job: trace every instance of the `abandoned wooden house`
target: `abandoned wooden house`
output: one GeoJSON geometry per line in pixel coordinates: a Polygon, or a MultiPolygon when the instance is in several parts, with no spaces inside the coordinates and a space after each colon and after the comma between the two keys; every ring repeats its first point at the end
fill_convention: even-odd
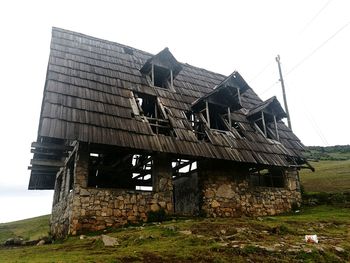
{"type": "Polygon", "coordinates": [[[300,204],[300,196],[298,170],[308,164],[302,154],[304,145],[282,121],[286,114],[275,97],[263,102],[249,86],[238,72],[225,76],[183,63],[178,62],[167,47],[155,55],[120,44],[53,27],[50,53],[42,104],[37,141],[32,143],[33,160],[31,160],[29,189],[54,189],[51,223],[51,232],[56,237],[147,220],[150,211],[164,210],[167,214],[184,215],[204,215],[210,217],[223,217],[271,215],[287,211],[294,205],[300,204]]]}

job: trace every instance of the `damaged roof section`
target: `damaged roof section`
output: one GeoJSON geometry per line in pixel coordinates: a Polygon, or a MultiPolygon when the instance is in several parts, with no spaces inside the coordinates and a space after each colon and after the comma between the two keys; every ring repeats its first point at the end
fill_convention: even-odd
{"type": "Polygon", "coordinates": [[[287,115],[281,106],[275,95],[267,100],[255,106],[254,108],[250,109],[247,115],[248,119],[254,120],[255,119],[260,117],[261,112],[267,113],[271,115],[275,116],[277,121],[287,117],[287,115]]]}
{"type": "MultiPolygon", "coordinates": [[[[53,27],[49,61],[39,126],[37,142],[69,145],[75,140],[92,144],[107,145],[130,151],[162,152],[190,158],[211,158],[234,161],[254,165],[288,166],[297,162],[303,162],[303,146],[297,137],[281,120],[286,115],[275,97],[263,102],[255,93],[238,72],[233,72],[229,77],[186,64],[178,62],[167,48],[155,55],[120,44],[53,27]],[[265,112],[276,116],[276,126],[279,140],[267,138],[258,131],[253,123],[259,112],[265,112]]],[[[39,170],[46,167],[34,161],[36,173],[32,170],[32,176],[43,174],[49,178],[53,173],[43,173],[39,170]]],[[[33,160],[50,160],[49,155],[34,154],[33,160]]],[[[37,152],[42,151],[39,146],[32,149],[37,152]]],[[[266,136],[270,128],[266,127],[266,136]]]]}
{"type": "Polygon", "coordinates": [[[236,71],[229,76],[216,86],[212,91],[198,99],[192,103],[192,108],[195,112],[203,108],[206,101],[213,104],[218,105],[222,107],[229,107],[232,111],[242,108],[241,102],[241,98],[240,94],[244,93],[249,87],[248,85],[239,73],[236,71]]]}

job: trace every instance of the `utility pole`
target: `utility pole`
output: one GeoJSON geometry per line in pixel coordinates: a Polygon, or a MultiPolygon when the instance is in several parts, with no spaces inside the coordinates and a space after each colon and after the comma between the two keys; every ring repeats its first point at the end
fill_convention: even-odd
{"type": "Polygon", "coordinates": [[[291,122],[287,102],[285,89],[284,82],[283,78],[282,73],[280,62],[280,57],[281,56],[277,55],[276,59],[278,66],[279,71],[280,79],[279,79],[281,83],[283,96],[285,109],[287,115],[288,127],[292,130],[291,122]]]}

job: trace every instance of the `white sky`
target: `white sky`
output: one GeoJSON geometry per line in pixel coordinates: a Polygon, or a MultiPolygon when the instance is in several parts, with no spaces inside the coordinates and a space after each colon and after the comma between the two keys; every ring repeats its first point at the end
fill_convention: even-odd
{"type": "Polygon", "coordinates": [[[237,69],[254,90],[264,99],[277,95],[282,105],[281,92],[275,56],[280,53],[293,129],[305,145],[324,145],[349,144],[349,123],[346,117],[349,113],[350,83],[349,73],[350,65],[350,2],[346,0],[298,0],[184,1],[75,1],[71,0],[49,1],[5,1],[0,2],[0,70],[1,78],[0,95],[1,139],[0,166],[0,222],[30,217],[51,212],[52,191],[26,191],[29,179],[30,143],[36,139],[38,123],[47,65],[52,25],[132,46],[155,54],[167,46],[179,61],[227,75],[237,69]]]}

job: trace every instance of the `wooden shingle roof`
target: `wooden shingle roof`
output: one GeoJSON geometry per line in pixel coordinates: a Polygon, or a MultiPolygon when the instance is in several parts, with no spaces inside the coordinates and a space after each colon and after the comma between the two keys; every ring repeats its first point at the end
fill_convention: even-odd
{"type": "Polygon", "coordinates": [[[172,153],[191,157],[215,158],[257,164],[280,166],[289,166],[291,158],[302,158],[303,147],[298,138],[280,120],[278,127],[280,134],[280,142],[267,139],[253,128],[246,116],[249,111],[263,102],[249,86],[245,86],[241,99],[242,109],[235,111],[231,113],[233,120],[239,122],[245,134],[245,138],[232,134],[209,131],[210,142],[199,141],[190,128],[185,112],[189,111],[193,102],[212,92],[214,88],[225,80],[226,76],[186,64],[180,63],[182,68],[174,80],[174,90],[152,87],[140,70],[153,56],[149,53],[116,43],[53,27],[50,56],[48,67],[38,134],[38,138],[54,138],[66,140],[76,140],[89,143],[113,145],[130,149],[172,153]],[[130,101],[131,91],[156,96],[169,111],[169,120],[177,137],[155,135],[147,122],[141,121],[133,116],[130,101]]]}

